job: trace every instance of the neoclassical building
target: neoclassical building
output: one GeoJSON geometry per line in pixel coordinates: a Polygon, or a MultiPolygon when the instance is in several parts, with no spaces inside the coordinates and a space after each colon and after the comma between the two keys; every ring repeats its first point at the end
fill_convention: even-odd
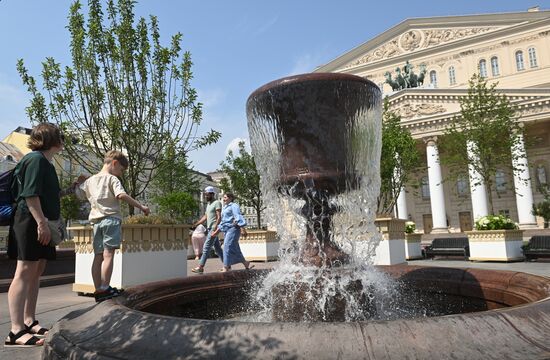
{"type": "Polygon", "coordinates": [[[426,170],[413,175],[421,185],[418,189],[408,188],[403,191],[398,202],[399,216],[415,221],[417,228],[427,233],[467,231],[471,229],[474,219],[487,212],[487,202],[484,187],[471,187],[467,177],[455,182],[443,181],[449,171],[438,162],[438,137],[460,112],[459,99],[467,95],[468,81],[475,72],[491,81],[498,82],[498,90],[507,95],[511,103],[517,107],[517,119],[525,126],[528,147],[523,149],[529,170],[521,174],[508,173],[504,168],[496,175],[495,211],[509,216],[526,229],[542,226],[542,221],[531,214],[531,205],[543,199],[539,186],[550,182],[550,11],[543,11],[535,7],[525,12],[408,19],[315,70],[315,72],[340,72],[366,77],[378,85],[389,99],[391,108],[402,116],[402,126],[410,130],[422,154],[426,170]],[[394,91],[385,81],[385,74],[403,66],[408,60],[417,74],[422,64],[427,68],[423,87],[394,91]]]}

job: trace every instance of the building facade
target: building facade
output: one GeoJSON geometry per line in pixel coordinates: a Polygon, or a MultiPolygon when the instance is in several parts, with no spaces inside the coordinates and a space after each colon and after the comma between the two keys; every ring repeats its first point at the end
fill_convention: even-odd
{"type": "Polygon", "coordinates": [[[422,185],[417,189],[405,188],[398,201],[399,217],[414,220],[417,228],[426,233],[469,231],[475,219],[487,211],[486,197],[482,188],[470,185],[467,178],[452,182],[444,180],[449,171],[438,162],[438,140],[449,123],[460,114],[459,100],[467,95],[468,81],[475,72],[491,82],[498,82],[497,90],[505,95],[516,108],[517,120],[524,125],[528,147],[523,149],[528,167],[523,174],[508,173],[504,168],[496,176],[496,191],[493,195],[495,212],[508,215],[525,229],[542,227],[542,219],[535,218],[531,213],[532,204],[544,200],[539,186],[550,183],[550,11],[540,11],[537,6],[525,12],[496,14],[408,19],[314,71],[347,73],[365,77],[379,86],[390,103],[390,109],[400,114],[403,127],[409,129],[422,155],[426,170],[411,175],[422,185]],[[397,67],[402,67],[408,60],[417,74],[421,64],[426,68],[424,86],[395,91],[386,82],[387,72],[393,73],[397,67]]]}

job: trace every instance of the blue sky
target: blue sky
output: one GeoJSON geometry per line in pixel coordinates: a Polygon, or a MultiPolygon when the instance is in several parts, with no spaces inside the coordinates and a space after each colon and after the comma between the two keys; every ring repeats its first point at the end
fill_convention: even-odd
{"type": "MultiPolygon", "coordinates": [[[[136,14],[140,16],[157,15],[165,45],[170,36],[177,32],[183,33],[183,48],[192,54],[195,78],[192,83],[199,93],[199,100],[205,105],[201,128],[204,132],[211,128],[221,131],[223,136],[218,144],[192,153],[190,157],[196,170],[204,172],[214,171],[225,157],[226,149],[238,139],[246,139],[248,135],[245,110],[245,103],[250,93],[267,82],[293,74],[308,72],[409,18],[421,17],[526,11],[529,7],[539,5],[542,10],[550,9],[550,0],[541,0],[377,1],[275,0],[271,1],[253,0],[140,0],[136,6],[136,14]]],[[[31,126],[24,109],[28,104],[29,97],[16,71],[16,60],[23,57],[31,74],[38,75],[42,69],[40,63],[49,55],[64,64],[69,64],[67,21],[68,9],[72,0],[0,0],[0,139],[18,126],[31,126]]]]}

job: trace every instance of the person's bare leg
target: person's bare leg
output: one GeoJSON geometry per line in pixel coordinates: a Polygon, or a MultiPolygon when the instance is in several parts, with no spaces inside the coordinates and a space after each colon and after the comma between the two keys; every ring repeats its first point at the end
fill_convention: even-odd
{"type": "Polygon", "coordinates": [[[113,264],[115,249],[109,249],[105,248],[103,254],[103,262],[101,268],[101,284],[103,288],[108,287],[110,283],[113,270],[113,264]]]}
{"type": "MultiPolygon", "coordinates": [[[[8,304],[11,322],[11,332],[16,334],[20,331],[25,329],[24,318],[24,314],[26,301],[26,297],[29,292],[29,287],[33,280],[33,277],[37,274],[38,261],[24,261],[18,260],[17,262],[15,274],[8,291],[8,304]]],[[[18,339],[18,343],[24,343],[33,336],[30,334],[26,334],[18,339]]],[[[36,343],[39,344],[43,344],[44,340],[42,339],[36,343]]]]}
{"type": "Polygon", "coordinates": [[[101,285],[101,272],[103,260],[103,254],[95,254],[94,257],[92,265],[92,269],[91,269],[93,281],[95,289],[96,290],[100,289],[101,285]]]}
{"type": "Polygon", "coordinates": [[[34,277],[30,282],[24,310],[24,321],[26,325],[30,325],[34,321],[35,321],[37,301],[39,291],[40,281],[40,277],[43,273],[46,266],[47,260],[43,259],[39,259],[34,277]]]}

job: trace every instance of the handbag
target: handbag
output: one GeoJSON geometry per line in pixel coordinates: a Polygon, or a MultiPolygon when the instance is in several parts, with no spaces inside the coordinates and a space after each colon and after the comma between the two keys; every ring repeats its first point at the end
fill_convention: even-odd
{"type": "Polygon", "coordinates": [[[49,245],[53,247],[57,246],[68,238],[66,227],[64,219],[61,217],[57,220],[48,220],[48,225],[51,233],[51,237],[49,245]]]}

